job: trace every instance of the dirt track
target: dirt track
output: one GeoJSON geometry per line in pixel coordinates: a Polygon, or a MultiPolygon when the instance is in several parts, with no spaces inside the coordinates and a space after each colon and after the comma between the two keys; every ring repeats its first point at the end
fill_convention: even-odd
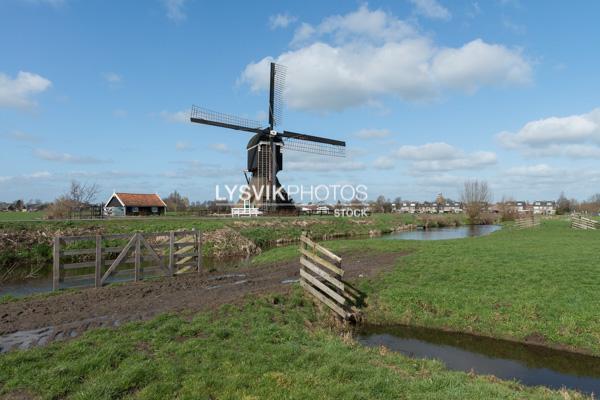
{"type": "MultiPolygon", "coordinates": [[[[105,326],[116,326],[129,321],[148,319],[158,314],[166,312],[197,311],[215,308],[223,304],[240,302],[246,295],[262,293],[281,293],[289,290],[290,284],[298,279],[299,262],[295,260],[291,262],[239,269],[226,273],[220,272],[196,274],[94,289],[89,289],[42,298],[12,302],[0,305],[0,352],[16,348],[25,348],[46,343],[53,340],[59,340],[77,336],[87,329],[105,326]]],[[[395,261],[402,253],[358,254],[342,254],[344,261],[345,278],[351,281],[370,276],[393,267],[395,261]]]]}

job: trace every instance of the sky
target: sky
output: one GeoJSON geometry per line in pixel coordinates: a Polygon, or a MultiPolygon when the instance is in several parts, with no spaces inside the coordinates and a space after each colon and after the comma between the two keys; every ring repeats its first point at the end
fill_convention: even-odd
{"type": "Polygon", "coordinates": [[[158,193],[164,196],[175,190],[195,201],[215,199],[215,185],[243,185],[248,134],[188,122],[192,104],[252,119],[266,120],[268,101],[268,65],[272,60],[287,67],[283,129],[347,141],[346,158],[318,156],[290,151],[284,152],[284,169],[278,176],[283,185],[365,185],[372,200],[381,194],[393,199],[433,200],[438,193],[457,199],[465,180],[487,180],[495,199],[555,200],[563,190],[568,197],[584,199],[600,191],[600,102],[599,1],[553,2],[508,0],[471,1],[426,0],[294,2],[290,1],[222,2],[191,0],[104,1],[98,0],[0,0],[0,201],[38,199],[50,201],[66,191],[72,179],[100,185],[100,201],[115,191],[158,193]]]}

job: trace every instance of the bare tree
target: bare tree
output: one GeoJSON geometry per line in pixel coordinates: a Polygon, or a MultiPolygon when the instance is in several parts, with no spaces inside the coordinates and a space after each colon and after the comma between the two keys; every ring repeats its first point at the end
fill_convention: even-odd
{"type": "Polygon", "coordinates": [[[99,188],[96,183],[88,184],[79,182],[75,180],[71,180],[71,185],[69,191],[65,196],[68,199],[72,201],[75,206],[79,206],[88,205],[92,203],[96,198],[99,192],[99,188]]]}
{"type": "Polygon", "coordinates": [[[99,191],[99,187],[96,183],[90,184],[81,183],[75,180],[73,180],[68,191],[64,194],[58,197],[48,208],[47,213],[47,217],[51,219],[60,219],[69,218],[72,212],[81,209],[95,201],[99,191]]]}
{"type": "Polygon", "coordinates": [[[188,198],[183,196],[176,190],[166,198],[164,200],[167,205],[167,208],[171,211],[186,211],[189,207],[190,203],[188,198]]]}
{"type": "Polygon", "coordinates": [[[471,223],[479,223],[483,212],[486,207],[491,200],[491,193],[486,181],[472,180],[474,181],[466,181],[461,195],[461,202],[463,203],[463,207],[471,223]]]}

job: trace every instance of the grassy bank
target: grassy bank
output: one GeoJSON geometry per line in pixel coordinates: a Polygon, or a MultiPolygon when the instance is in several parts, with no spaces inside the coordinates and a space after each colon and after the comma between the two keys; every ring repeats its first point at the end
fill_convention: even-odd
{"type": "MultiPolygon", "coordinates": [[[[545,221],[540,228],[518,230],[508,227],[487,237],[442,241],[424,241],[364,240],[328,242],[327,246],[337,251],[388,251],[409,250],[411,254],[400,259],[396,268],[364,288],[369,294],[369,307],[365,310],[367,318],[371,323],[388,324],[399,323],[431,327],[558,346],[600,355],[600,319],[597,314],[600,307],[600,232],[571,229],[567,221],[545,221]]],[[[272,250],[256,258],[255,262],[274,261],[298,256],[294,247],[272,250]]]]}
{"type": "Polygon", "coordinates": [[[204,252],[207,257],[227,258],[232,257],[244,257],[281,243],[289,243],[298,239],[302,231],[310,231],[312,236],[319,239],[375,235],[390,232],[413,220],[412,216],[396,214],[377,214],[366,218],[338,218],[331,216],[305,217],[268,217],[253,219],[211,218],[183,217],[179,218],[138,218],[91,221],[54,221],[0,222],[0,282],[12,278],[21,278],[38,273],[43,268],[48,268],[52,262],[51,243],[54,235],[85,235],[101,233],[160,232],[185,229],[196,229],[205,233],[204,252]],[[248,254],[239,254],[241,248],[247,249],[248,254]]]}
{"type": "MultiPolygon", "coordinates": [[[[191,399],[306,399],[328,398],[349,399],[435,399],[463,399],[467,398],[506,399],[564,399],[561,393],[539,388],[525,388],[515,383],[499,381],[495,378],[448,371],[439,362],[413,359],[381,350],[363,348],[322,325],[323,317],[297,292],[289,297],[254,299],[242,308],[224,307],[216,314],[199,314],[190,320],[177,316],[163,316],[149,322],[129,324],[116,330],[100,329],[86,333],[82,338],[28,351],[16,352],[0,356],[0,393],[39,395],[44,398],[104,399],[119,398],[158,399],[170,398],[191,399]]],[[[577,394],[570,392],[571,398],[580,398],[577,394]]]]}

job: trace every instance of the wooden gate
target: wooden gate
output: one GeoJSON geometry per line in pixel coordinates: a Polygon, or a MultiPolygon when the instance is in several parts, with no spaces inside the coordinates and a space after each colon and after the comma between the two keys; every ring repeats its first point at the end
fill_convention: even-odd
{"type": "Polygon", "coordinates": [[[588,230],[586,229],[596,230],[598,225],[598,221],[588,218],[584,217],[579,214],[572,214],[571,217],[571,227],[575,229],[579,229],[588,230]]]}
{"type": "Polygon", "coordinates": [[[59,290],[62,282],[69,287],[95,286],[100,287],[112,281],[142,280],[145,276],[169,276],[194,271],[200,272],[202,265],[202,251],[201,232],[194,231],[174,231],[162,233],[144,233],[80,236],[58,236],[54,238],[53,253],[53,290],[59,290]]]}
{"type": "Polygon", "coordinates": [[[306,233],[302,233],[300,240],[300,285],[309,293],[344,319],[357,319],[359,314],[357,306],[363,302],[364,294],[343,280],[344,271],[342,265],[342,258],[310,239],[306,233]]]}
{"type": "Polygon", "coordinates": [[[520,218],[515,219],[515,226],[520,229],[535,227],[540,225],[540,217],[533,214],[527,214],[523,216],[518,217],[520,218]]]}

